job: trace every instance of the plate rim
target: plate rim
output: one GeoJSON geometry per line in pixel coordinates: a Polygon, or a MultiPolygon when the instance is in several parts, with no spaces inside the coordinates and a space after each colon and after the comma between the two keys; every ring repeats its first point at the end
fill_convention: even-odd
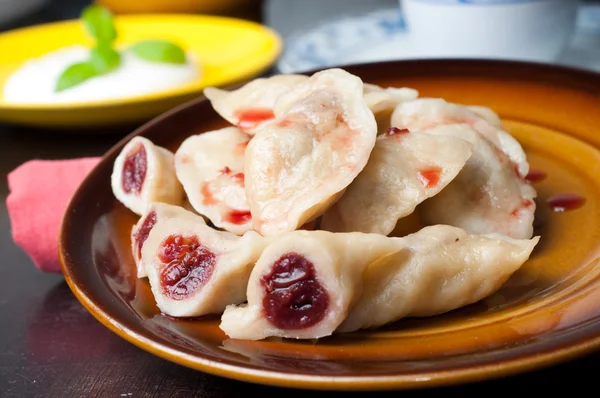
{"type": "MultiPolygon", "coordinates": [[[[144,21],[148,19],[158,21],[162,19],[189,21],[193,22],[198,20],[213,21],[218,24],[225,23],[259,31],[274,42],[273,48],[267,55],[268,61],[259,67],[247,70],[240,74],[233,80],[227,80],[216,85],[226,85],[250,78],[265,71],[274,66],[277,60],[284,51],[284,41],[282,36],[269,26],[253,21],[239,18],[206,14],[160,13],[153,14],[145,13],[134,14],[120,14],[114,16],[115,22],[125,24],[139,20],[144,21]]],[[[128,106],[134,104],[143,104],[185,96],[189,96],[202,91],[206,87],[201,80],[194,83],[175,88],[152,93],[113,99],[56,103],[13,103],[4,101],[0,97],[0,111],[19,111],[44,112],[78,110],[91,110],[101,108],[128,106]]],[[[4,40],[15,34],[34,31],[39,29],[44,30],[49,28],[81,24],[80,19],[68,19],[64,20],[34,25],[9,30],[0,33],[0,40],[4,40]]]]}
{"type": "MultiPolygon", "coordinates": [[[[365,376],[323,376],[316,374],[297,373],[293,374],[225,363],[213,360],[200,353],[193,355],[171,348],[160,342],[148,338],[118,319],[120,315],[110,314],[85,294],[85,286],[80,286],[77,275],[86,271],[80,271],[66,250],[69,231],[69,217],[77,201],[97,178],[96,174],[100,173],[100,166],[106,163],[108,158],[118,153],[131,138],[138,135],[144,136],[144,132],[175,114],[194,107],[207,100],[203,95],[178,106],[152,119],[125,136],[103,155],[101,161],[86,177],[71,198],[61,222],[58,244],[59,257],[62,273],[70,289],[83,306],[102,324],[123,339],[152,354],[172,362],[213,375],[248,382],[279,387],[288,387],[309,390],[366,391],[401,389],[415,389],[455,385],[499,378],[534,370],[539,370],[586,355],[600,349],[600,334],[590,337],[571,340],[555,349],[523,354],[491,363],[476,366],[470,365],[446,370],[425,372],[415,371],[408,373],[365,376]]],[[[478,63],[482,66],[520,68],[541,68],[547,72],[564,73],[576,78],[592,79],[600,88],[600,72],[576,67],[524,61],[462,58],[464,59],[431,59],[403,60],[341,65],[337,67],[353,71],[386,65],[400,67],[413,64],[422,64],[443,70],[444,64],[464,65],[478,63]]],[[[568,327],[564,332],[577,331],[581,325],[568,327]]],[[[323,69],[315,69],[298,74],[310,74],[323,69]]],[[[594,91],[595,95],[600,95],[600,91],[594,91]]],[[[592,323],[600,323],[600,319],[592,323]]]]}

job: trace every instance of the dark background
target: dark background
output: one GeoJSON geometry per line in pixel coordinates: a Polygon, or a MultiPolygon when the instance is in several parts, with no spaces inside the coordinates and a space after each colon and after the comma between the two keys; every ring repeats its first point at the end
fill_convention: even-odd
{"type": "MultiPolygon", "coordinates": [[[[6,178],[0,178],[0,396],[5,397],[233,397],[250,394],[259,394],[279,396],[290,394],[289,390],[248,384],[212,376],[173,364],[145,352],[116,336],[92,317],[77,301],[60,275],[45,274],[38,271],[21,249],[14,245],[10,233],[10,225],[4,201],[8,193],[6,178]]],[[[22,162],[32,159],[54,159],[101,155],[135,126],[128,126],[100,134],[85,134],[23,128],[0,125],[0,174],[5,176],[22,162]]],[[[484,395],[500,393],[511,394],[538,394],[568,391],[580,396],[585,389],[597,396],[597,369],[600,364],[600,355],[596,354],[561,365],[504,379],[447,388],[398,392],[378,393],[379,396],[407,396],[411,397],[449,394],[484,395]]],[[[78,17],[81,10],[90,1],[78,0],[56,0],[47,7],[32,15],[0,28],[4,30],[32,24],[78,17]]],[[[302,395],[353,396],[364,393],[320,393],[307,391],[302,395]]],[[[257,19],[258,12],[249,18],[257,19]]]]}

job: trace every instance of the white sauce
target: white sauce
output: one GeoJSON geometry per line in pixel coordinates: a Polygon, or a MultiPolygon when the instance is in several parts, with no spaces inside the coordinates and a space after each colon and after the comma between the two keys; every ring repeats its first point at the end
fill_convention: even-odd
{"type": "Polygon", "coordinates": [[[28,61],[10,76],[4,85],[3,94],[3,101],[17,103],[61,103],[118,99],[157,92],[172,89],[195,80],[200,74],[197,62],[192,55],[187,54],[187,64],[170,64],[145,61],[127,52],[122,52],[121,63],[119,67],[105,75],[94,77],[62,92],[54,92],[59,77],[65,69],[73,63],[85,61],[89,54],[89,49],[83,46],[77,46],[63,48],[28,61]]]}

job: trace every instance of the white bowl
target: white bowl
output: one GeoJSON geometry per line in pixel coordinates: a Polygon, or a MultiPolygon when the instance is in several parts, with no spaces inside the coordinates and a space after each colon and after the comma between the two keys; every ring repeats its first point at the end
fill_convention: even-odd
{"type": "Polygon", "coordinates": [[[405,17],[409,33],[409,38],[421,56],[496,58],[503,58],[534,61],[553,61],[567,45],[576,21],[578,1],[571,0],[399,0],[405,17]]]}

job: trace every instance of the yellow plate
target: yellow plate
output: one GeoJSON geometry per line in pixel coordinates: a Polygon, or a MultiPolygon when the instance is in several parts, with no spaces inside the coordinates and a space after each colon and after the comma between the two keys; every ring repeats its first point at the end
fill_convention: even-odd
{"type": "MultiPolygon", "coordinates": [[[[277,33],[257,23],[238,19],[199,15],[156,14],[148,15],[116,15],[115,24],[119,35],[116,45],[121,46],[141,39],[154,38],[173,40],[198,56],[202,72],[198,79],[176,89],[123,99],[53,104],[16,104],[3,101],[0,90],[0,122],[33,126],[56,127],[96,127],[141,122],[201,94],[204,87],[234,84],[256,76],[269,68],[281,53],[282,41],[277,33]]],[[[0,34],[0,88],[11,74],[26,61],[63,47],[78,44],[89,46],[93,44],[79,20],[74,20],[35,26],[0,34]]]]}

